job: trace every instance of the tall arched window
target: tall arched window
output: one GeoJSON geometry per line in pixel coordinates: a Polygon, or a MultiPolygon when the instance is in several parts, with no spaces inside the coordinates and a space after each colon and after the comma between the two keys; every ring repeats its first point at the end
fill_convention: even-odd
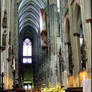
{"type": "Polygon", "coordinates": [[[32,44],[30,39],[28,38],[26,38],[23,42],[23,63],[26,64],[26,63],[31,64],[32,62],[32,44]]]}

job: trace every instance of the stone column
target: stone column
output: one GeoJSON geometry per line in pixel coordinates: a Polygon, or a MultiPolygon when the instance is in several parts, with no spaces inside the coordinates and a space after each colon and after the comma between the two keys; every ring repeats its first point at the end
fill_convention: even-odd
{"type": "MultiPolygon", "coordinates": [[[[14,1],[12,1],[12,11],[11,9],[12,12],[11,12],[12,16],[12,20],[10,21],[13,23],[12,27],[13,25],[12,30],[13,32],[12,39],[13,37],[12,42],[13,40],[12,44],[13,42],[13,47],[15,59],[15,69],[16,67],[15,75],[15,79],[18,79],[19,75],[18,76],[19,72],[19,66],[18,68],[19,64],[18,54],[19,46],[18,48],[19,44],[18,39],[19,41],[18,36],[19,36],[18,33],[19,32],[18,27],[18,12],[17,14],[18,10],[17,0],[14,1]],[[13,14],[12,13],[13,12],[13,14]]],[[[17,82],[18,84],[18,81],[17,82]]]]}
{"type": "Polygon", "coordinates": [[[92,48],[92,28],[91,30],[92,24],[92,14],[91,16],[92,12],[92,6],[91,8],[92,4],[91,6],[92,1],[90,0],[80,0],[81,10],[82,14],[81,12],[82,16],[82,21],[84,34],[84,38],[86,45],[86,51],[87,59],[88,59],[86,63],[86,69],[89,75],[89,72],[91,75],[92,66],[91,68],[92,56],[92,50],[91,52],[92,48]]]}
{"type": "MultiPolygon", "coordinates": [[[[69,60],[68,49],[68,45],[65,45],[63,49],[64,49],[65,53],[64,54],[65,59],[64,57],[64,87],[67,88],[68,86],[68,81],[69,69],[69,60]]],[[[65,43],[64,42],[64,44],[65,44],[65,43]]]]}
{"type": "MultiPolygon", "coordinates": [[[[78,30],[78,26],[75,26],[78,24],[74,21],[75,22],[74,29],[74,30],[76,33],[72,34],[74,35],[74,36],[73,39],[73,60],[74,68],[73,73],[75,78],[79,77],[78,76],[78,72],[79,74],[81,64],[80,55],[80,50],[79,37],[77,33],[79,33],[78,32],[79,28],[78,30]],[[74,34],[76,34],[75,36],[74,34]]],[[[76,83],[75,85],[77,86],[80,85],[76,83]]],[[[76,78],[75,80],[77,81],[76,78]]]]}
{"type": "Polygon", "coordinates": [[[56,34],[58,30],[57,21],[57,9],[56,2],[52,3],[50,1],[49,14],[50,28],[49,32],[50,30],[50,39],[51,51],[51,55],[50,60],[51,58],[50,63],[50,71],[51,69],[50,73],[51,75],[50,76],[50,80],[53,85],[54,86],[57,82],[57,60],[56,47],[56,34]]]}
{"type": "Polygon", "coordinates": [[[92,8],[91,10],[92,6],[91,8],[92,3],[91,0],[85,0],[85,4],[84,2],[85,6],[85,9],[86,13],[85,11],[86,20],[88,20],[92,19],[92,15],[91,17],[92,13],[92,8]]]}
{"type": "MultiPolygon", "coordinates": [[[[4,29],[2,28],[2,20],[3,20],[3,16],[4,16],[4,10],[5,10],[5,0],[0,0],[0,2],[1,4],[0,4],[0,7],[1,7],[1,13],[0,13],[1,24],[0,24],[1,26],[0,27],[1,30],[0,30],[0,46],[2,48],[2,35],[3,35],[4,29]]],[[[6,65],[5,63],[6,62],[6,58],[8,58],[6,57],[7,56],[7,53],[6,52],[8,51],[6,49],[2,52],[2,50],[0,49],[0,72],[2,72],[3,71],[5,73],[6,72],[6,67],[4,67],[4,63],[6,65]]],[[[1,76],[0,76],[0,80],[1,80],[1,76]]],[[[6,39],[8,38],[6,37],[6,39]]],[[[7,29],[6,29],[7,32],[7,29]]],[[[7,43],[6,43],[7,44],[7,43]]],[[[7,45],[6,45],[7,46],[7,45]]]]}
{"type": "MultiPolygon", "coordinates": [[[[66,35],[63,35],[63,41],[62,44],[64,45],[62,47],[61,49],[63,49],[62,57],[63,57],[64,62],[62,60],[63,66],[62,67],[64,67],[64,70],[62,70],[62,84],[64,85],[64,88],[67,88],[68,87],[68,75],[69,75],[69,55],[68,55],[68,44],[67,44],[67,40],[66,40],[67,36],[66,35]]],[[[64,28],[67,28],[67,26],[64,26],[64,23],[63,23],[63,26],[64,28]]],[[[67,30],[65,30],[67,35],[67,34],[68,31],[67,30]]],[[[64,32],[63,33],[64,34],[64,32]]],[[[63,69],[63,68],[62,69],[63,69]]]]}
{"type": "Polygon", "coordinates": [[[85,8],[85,12],[84,10],[85,14],[85,18],[86,26],[86,30],[85,31],[89,32],[87,34],[88,38],[87,36],[88,40],[87,45],[88,50],[86,51],[88,51],[87,55],[88,53],[88,57],[87,66],[86,64],[88,74],[92,72],[91,69],[92,71],[92,65],[91,67],[92,59],[92,1],[90,0],[85,0],[85,4],[84,2],[85,8]]]}
{"type": "Polygon", "coordinates": [[[71,39],[72,53],[72,58],[74,67],[73,68],[73,73],[75,80],[75,86],[79,86],[78,79],[77,81],[79,71],[80,71],[81,62],[80,57],[80,50],[79,37],[79,30],[78,21],[76,20],[77,18],[77,10],[76,10],[72,7],[70,5],[69,10],[71,11],[69,11],[70,25],[70,31],[71,39]]]}

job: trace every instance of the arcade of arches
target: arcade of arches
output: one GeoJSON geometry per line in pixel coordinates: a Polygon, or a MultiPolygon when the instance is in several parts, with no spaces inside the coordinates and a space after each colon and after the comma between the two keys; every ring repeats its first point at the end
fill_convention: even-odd
{"type": "Polygon", "coordinates": [[[92,3],[91,5],[91,0],[0,0],[0,88],[8,89],[12,89],[17,83],[20,87],[24,87],[25,89],[30,88],[38,88],[42,86],[43,85],[48,86],[50,82],[53,86],[58,82],[66,88],[71,87],[80,87],[82,83],[83,80],[91,80],[91,74],[92,66],[91,68],[92,54],[92,32],[91,28],[92,20],[91,14],[92,14],[91,9],[92,3]],[[4,84],[3,86],[2,84],[2,80],[4,84]]]}

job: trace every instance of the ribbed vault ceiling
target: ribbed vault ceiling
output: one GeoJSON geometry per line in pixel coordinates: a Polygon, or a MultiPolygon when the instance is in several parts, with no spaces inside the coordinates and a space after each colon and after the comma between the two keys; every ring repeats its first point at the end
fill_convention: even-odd
{"type": "Polygon", "coordinates": [[[47,0],[21,0],[18,10],[19,16],[19,32],[21,32],[22,31],[24,27],[29,26],[33,28],[36,32],[38,32],[40,28],[40,9],[44,9],[47,5],[47,0]]]}

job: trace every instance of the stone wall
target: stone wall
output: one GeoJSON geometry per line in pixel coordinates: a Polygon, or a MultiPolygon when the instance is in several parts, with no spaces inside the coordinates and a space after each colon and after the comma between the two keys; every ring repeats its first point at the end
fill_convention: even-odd
{"type": "MultiPolygon", "coordinates": [[[[65,45],[66,35],[67,33],[66,28],[66,24],[65,24],[68,18],[70,26],[70,37],[71,41],[72,53],[72,59],[74,67],[73,68],[73,75],[75,79],[75,83],[74,86],[79,86],[79,84],[77,78],[79,72],[82,71],[81,56],[81,54],[79,42],[80,37],[77,35],[80,34],[79,31],[80,23],[82,23],[83,29],[84,39],[85,43],[86,47],[85,45],[87,59],[86,66],[86,71],[90,71],[91,69],[91,48],[92,50],[91,45],[91,21],[90,23],[91,15],[91,9],[90,9],[91,7],[90,0],[89,1],[83,0],[72,0],[66,1],[62,0],[62,7],[63,5],[62,12],[64,14],[60,15],[62,16],[62,26],[63,26],[62,30],[63,34],[62,32],[63,36],[62,34],[63,37],[62,42],[63,45],[62,46],[63,51],[62,51],[65,64],[64,69],[65,70],[66,70],[66,66],[67,68],[67,78],[65,80],[68,78],[69,75],[68,70],[69,70],[67,66],[67,65],[68,65],[69,60],[68,59],[67,54],[68,52],[66,48],[68,48],[65,45]],[[87,18],[90,21],[88,22],[87,23],[87,18]],[[74,37],[74,34],[78,34],[76,35],[74,37]],[[67,59],[68,61],[66,64],[67,59]],[[80,13],[79,11],[80,8],[80,13]],[[79,14],[81,15],[78,15],[79,14]]],[[[66,86],[67,80],[66,83],[64,81],[66,87],[68,86],[67,84],[66,86]]],[[[66,75],[61,74],[63,75],[61,76],[66,76],[66,75]]]]}
{"type": "MultiPolygon", "coordinates": [[[[69,46],[70,44],[72,51],[71,49],[72,64],[73,70],[72,68],[74,78],[75,80],[75,84],[72,86],[79,86],[78,75],[80,71],[82,71],[81,57],[80,44],[79,40],[80,38],[80,26],[82,23],[84,38],[85,44],[85,48],[87,60],[86,65],[86,70],[90,76],[91,70],[91,63],[92,59],[91,54],[92,47],[91,43],[92,39],[91,26],[92,21],[91,12],[91,0],[60,0],[60,11],[58,14],[57,9],[57,4],[56,0],[49,0],[48,5],[46,10],[47,16],[47,34],[48,48],[44,50],[40,48],[40,36],[35,39],[38,43],[35,42],[35,47],[38,52],[34,52],[37,56],[38,57],[34,59],[37,61],[37,58],[39,62],[36,62],[35,66],[35,70],[36,72],[34,76],[36,84],[36,86],[41,86],[42,84],[46,84],[48,87],[48,85],[50,81],[53,85],[53,86],[58,82],[59,82],[65,86],[66,89],[68,86],[68,78],[70,74],[69,67],[69,46]],[[70,41],[68,41],[68,37],[69,35],[70,41]],[[70,32],[68,35],[68,30],[70,32]],[[37,50],[38,48],[39,50],[39,51],[37,50]],[[61,62],[61,67],[60,65],[61,62]],[[68,27],[69,25],[69,29],[68,27]]],[[[0,69],[1,73],[3,71],[6,79],[3,81],[5,82],[7,81],[5,88],[11,88],[9,85],[13,83],[13,76],[12,74],[13,68],[12,66],[14,58],[16,62],[16,78],[20,77],[18,75],[19,71],[17,70],[19,69],[18,64],[19,66],[18,57],[18,13],[17,14],[18,5],[20,1],[14,0],[1,0],[1,6],[0,4],[1,9],[1,13],[0,11],[1,16],[0,39],[0,69]],[[3,33],[6,29],[6,46],[5,50],[1,50],[3,38],[3,33]],[[4,13],[6,9],[7,15],[7,28],[3,28],[2,26],[4,14],[4,13]],[[10,60],[9,57],[9,49],[10,47],[13,51],[10,60]],[[11,44],[10,42],[11,40],[11,44]]]]}
{"type": "MultiPolygon", "coordinates": [[[[9,1],[3,0],[1,0],[1,13],[2,11],[1,18],[1,49],[2,47],[1,54],[1,61],[0,59],[1,63],[1,72],[5,73],[4,74],[4,85],[5,83],[4,88],[7,89],[12,88],[13,82],[13,74],[12,74],[14,66],[13,68],[13,59],[16,57],[13,57],[13,43],[15,46],[15,43],[14,38],[18,37],[13,33],[16,32],[16,29],[14,28],[16,24],[14,26],[14,18],[15,20],[14,13],[14,6],[15,8],[14,4],[15,2],[8,0],[9,1]],[[7,27],[3,27],[4,23],[3,25],[5,15],[6,17],[6,22],[5,22],[7,27]],[[3,51],[2,45],[3,45],[2,43],[4,42],[5,49],[3,51]],[[6,38],[4,35],[4,40],[3,38],[4,32],[6,31],[5,35],[6,35],[6,38]],[[6,16],[5,14],[6,11],[6,16]]],[[[18,33],[18,30],[17,31],[18,33]]]]}
{"type": "Polygon", "coordinates": [[[57,4],[56,0],[52,0],[54,1],[49,1],[48,8],[47,13],[46,11],[47,15],[47,34],[48,48],[45,50],[41,50],[43,51],[39,50],[44,54],[40,54],[42,59],[43,56],[43,58],[44,59],[40,60],[39,72],[38,75],[39,77],[38,80],[39,78],[38,82],[38,86],[40,86],[44,84],[47,86],[50,84],[48,83],[52,83],[53,86],[55,86],[55,84],[61,80],[60,75],[59,59],[59,54],[61,46],[61,34],[60,36],[61,27],[59,30],[60,21],[60,17],[58,12],[57,11],[57,4]],[[43,76],[40,77],[40,75],[41,75],[43,76]],[[43,53],[46,52],[45,54],[43,53]],[[41,78],[41,81],[40,79],[41,78]]]}

